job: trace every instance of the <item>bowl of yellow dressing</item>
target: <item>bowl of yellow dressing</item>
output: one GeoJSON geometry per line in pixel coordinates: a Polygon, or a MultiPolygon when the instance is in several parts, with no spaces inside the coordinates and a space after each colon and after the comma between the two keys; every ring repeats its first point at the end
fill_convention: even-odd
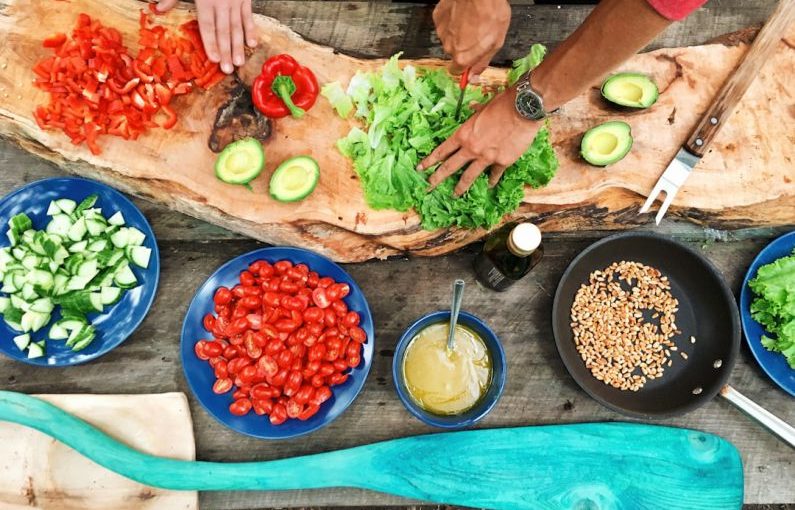
{"type": "Polygon", "coordinates": [[[408,411],[426,424],[444,428],[461,428],[471,426],[481,419],[494,407],[502,393],[506,377],[505,354],[497,336],[485,323],[470,313],[461,310],[455,332],[455,347],[451,352],[446,348],[449,329],[450,311],[439,311],[421,317],[406,330],[398,342],[393,362],[393,376],[398,396],[408,411]]]}

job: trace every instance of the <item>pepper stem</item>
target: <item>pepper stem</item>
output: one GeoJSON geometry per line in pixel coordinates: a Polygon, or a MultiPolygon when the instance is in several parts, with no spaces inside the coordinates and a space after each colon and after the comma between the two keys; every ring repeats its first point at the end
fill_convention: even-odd
{"type": "Polygon", "coordinates": [[[300,118],[305,114],[304,110],[294,104],[291,97],[296,90],[296,84],[290,76],[279,75],[273,81],[271,87],[272,91],[282,100],[291,113],[292,117],[296,118],[300,118]]]}

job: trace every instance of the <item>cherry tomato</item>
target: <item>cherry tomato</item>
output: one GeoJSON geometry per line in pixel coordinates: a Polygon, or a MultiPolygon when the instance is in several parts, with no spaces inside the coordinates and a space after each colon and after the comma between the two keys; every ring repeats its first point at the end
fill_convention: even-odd
{"type": "Polygon", "coordinates": [[[276,272],[281,275],[286,273],[289,269],[293,267],[293,265],[290,261],[286,260],[280,260],[273,265],[276,272]]]}
{"type": "Polygon", "coordinates": [[[213,385],[212,391],[217,394],[222,394],[228,392],[232,388],[233,384],[232,379],[228,378],[217,379],[213,385]]]}
{"type": "Polygon", "coordinates": [[[334,301],[340,299],[340,294],[339,289],[336,285],[332,285],[325,289],[328,299],[333,302],[334,301]]]}
{"type": "Polygon", "coordinates": [[[299,284],[293,281],[289,280],[284,280],[280,282],[279,289],[283,292],[290,294],[293,294],[297,292],[299,288],[299,284]]]}
{"type": "Polygon", "coordinates": [[[266,415],[272,412],[273,406],[273,402],[269,399],[257,400],[259,399],[252,399],[252,407],[254,411],[257,415],[266,415]]]}
{"type": "Polygon", "coordinates": [[[244,338],[244,345],[246,350],[246,354],[253,359],[258,359],[262,354],[262,349],[251,331],[248,331],[246,336],[244,338]]]}
{"type": "Polygon", "coordinates": [[[312,297],[313,301],[317,307],[324,309],[330,306],[331,301],[328,296],[325,288],[319,287],[313,291],[312,297]]]}
{"type": "Polygon", "coordinates": [[[262,303],[261,298],[257,295],[249,295],[251,296],[246,296],[239,301],[240,306],[249,310],[257,310],[261,307],[262,303]]]}
{"type": "Polygon", "coordinates": [[[302,413],[304,406],[300,404],[293,399],[289,399],[285,407],[288,418],[297,418],[302,413]]]}
{"type": "Polygon", "coordinates": [[[361,361],[361,357],[358,355],[353,355],[355,356],[351,356],[347,357],[347,363],[350,368],[354,368],[358,367],[361,361]]]}
{"type": "Polygon", "coordinates": [[[274,386],[282,387],[285,383],[289,372],[286,368],[282,368],[272,377],[270,382],[274,386]]]}
{"type": "Polygon", "coordinates": [[[326,377],[318,373],[314,375],[313,375],[310,381],[311,385],[316,388],[325,385],[326,381],[326,377]]]}
{"type": "Polygon", "coordinates": [[[305,407],[303,411],[298,415],[298,419],[302,421],[306,421],[313,416],[319,411],[320,407],[319,405],[312,404],[305,407]]]}
{"type": "Polygon", "coordinates": [[[321,288],[327,288],[335,283],[333,279],[329,277],[324,277],[319,279],[317,287],[321,288]]]}
{"type": "Polygon", "coordinates": [[[228,288],[224,287],[219,287],[216,291],[214,295],[214,303],[217,305],[226,305],[230,303],[232,299],[232,292],[228,288]]]}
{"type": "Polygon", "coordinates": [[[344,326],[348,328],[352,328],[358,326],[360,322],[360,316],[357,312],[353,311],[348,311],[342,321],[344,326]]]}
{"type": "Polygon", "coordinates": [[[332,327],[336,325],[337,321],[337,317],[332,309],[328,308],[324,310],[324,322],[326,326],[332,327]]]}
{"type": "Polygon", "coordinates": [[[298,324],[294,321],[290,319],[283,319],[277,321],[274,325],[276,329],[280,332],[285,332],[289,333],[294,331],[298,328],[298,324]]]}
{"type": "Polygon", "coordinates": [[[200,340],[200,341],[196,343],[194,347],[194,351],[197,357],[202,360],[207,360],[211,357],[205,353],[205,348],[208,342],[204,340],[200,340]]]}
{"type": "Polygon", "coordinates": [[[252,286],[255,284],[255,280],[254,276],[251,272],[247,271],[241,271],[239,278],[241,285],[246,286],[252,286]]]}
{"type": "Polygon", "coordinates": [[[336,372],[341,372],[348,369],[349,367],[347,361],[340,359],[336,359],[332,364],[336,372]]]}
{"type": "Polygon", "coordinates": [[[348,313],[348,308],[346,304],[338,299],[332,302],[331,307],[338,316],[344,317],[348,313]]]}
{"type": "Polygon", "coordinates": [[[248,329],[249,325],[248,321],[245,317],[241,317],[235,319],[226,329],[227,336],[232,336],[241,334],[248,329]]]}
{"type": "Polygon", "coordinates": [[[213,341],[214,342],[207,342],[204,346],[203,350],[205,355],[211,358],[217,357],[222,355],[223,351],[223,347],[218,343],[213,341]]]}
{"type": "Polygon", "coordinates": [[[303,311],[303,317],[305,322],[318,322],[322,321],[324,314],[323,309],[316,307],[310,307],[303,311]]]}
{"type": "Polygon", "coordinates": [[[260,277],[265,278],[270,278],[275,272],[274,267],[264,260],[259,269],[259,273],[260,277]]]}
{"type": "Polygon", "coordinates": [[[233,400],[239,400],[241,399],[248,398],[249,394],[248,392],[240,389],[239,389],[234,392],[232,396],[233,400]]]}
{"type": "Polygon", "coordinates": [[[308,276],[307,281],[306,283],[309,288],[313,289],[317,287],[318,285],[319,278],[317,274],[315,273],[310,273],[308,276]]]}
{"type": "Polygon", "coordinates": [[[332,392],[328,386],[321,386],[316,388],[313,396],[310,398],[309,403],[313,405],[320,405],[332,397],[332,392]]]}
{"type": "Polygon", "coordinates": [[[365,343],[367,339],[366,333],[359,327],[353,327],[349,329],[349,334],[352,340],[359,343],[365,343]]]}
{"type": "Polygon", "coordinates": [[[331,363],[324,363],[323,362],[318,370],[318,375],[323,376],[329,376],[335,373],[335,369],[331,363]]]}
{"type": "Polygon", "coordinates": [[[239,416],[243,416],[249,413],[252,407],[251,401],[247,398],[243,398],[235,401],[229,407],[230,412],[234,415],[239,416]]]}
{"type": "Polygon", "coordinates": [[[269,417],[270,423],[273,425],[279,425],[285,422],[287,418],[287,414],[285,406],[282,404],[278,403],[274,405],[269,417]]]}
{"type": "Polygon", "coordinates": [[[247,365],[240,369],[238,376],[244,384],[249,384],[255,381],[257,369],[254,365],[247,365]]]}
{"type": "Polygon", "coordinates": [[[345,382],[348,378],[348,374],[335,373],[330,376],[329,377],[329,386],[332,386],[341,384],[345,382]]]}
{"type": "Polygon", "coordinates": [[[215,326],[215,322],[216,322],[215,316],[210,313],[208,313],[204,316],[203,321],[203,325],[204,329],[208,332],[212,332],[215,326]]]}
{"type": "Polygon", "coordinates": [[[254,330],[260,330],[262,327],[262,314],[247,314],[246,319],[248,323],[250,328],[254,330]]]}
{"type": "Polygon", "coordinates": [[[225,360],[220,360],[214,367],[214,374],[217,379],[224,379],[228,377],[228,362],[225,360]]]}
{"type": "Polygon", "coordinates": [[[350,294],[350,286],[346,283],[337,283],[332,286],[337,290],[335,292],[339,295],[339,299],[342,299],[346,297],[350,294]]]}
{"type": "Polygon", "coordinates": [[[298,403],[303,405],[307,403],[314,393],[314,388],[308,384],[303,384],[300,388],[295,394],[292,398],[298,403]]]}

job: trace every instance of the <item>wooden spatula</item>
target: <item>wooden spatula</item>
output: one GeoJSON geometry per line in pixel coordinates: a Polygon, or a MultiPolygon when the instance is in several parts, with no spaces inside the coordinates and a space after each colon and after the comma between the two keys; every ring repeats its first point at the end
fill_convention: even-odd
{"type": "Polygon", "coordinates": [[[282,490],[333,487],[356,487],[434,502],[500,509],[610,509],[725,510],[741,508],[743,493],[743,476],[740,455],[730,443],[714,435],[691,430],[627,423],[576,424],[451,432],[398,439],[344,450],[275,461],[239,463],[219,463],[175,460],[147,455],[126,446],[83,421],[42,400],[19,393],[0,391],[0,419],[32,427],[65,443],[97,463],[117,473],[147,485],[175,490],[282,490]]]}

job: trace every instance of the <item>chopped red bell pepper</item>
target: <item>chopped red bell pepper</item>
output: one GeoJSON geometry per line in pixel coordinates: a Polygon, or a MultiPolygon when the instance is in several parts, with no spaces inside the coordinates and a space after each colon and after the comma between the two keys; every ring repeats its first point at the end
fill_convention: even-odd
{"type": "Polygon", "coordinates": [[[44,46],[53,50],[55,54],[39,61],[33,67],[35,86],[49,93],[49,104],[37,106],[33,114],[38,125],[43,129],[60,129],[76,144],[86,143],[93,153],[99,153],[98,136],[108,134],[134,140],[149,128],[161,127],[169,129],[176,125],[178,117],[171,104],[172,96],[190,93],[196,84],[208,89],[225,77],[218,65],[209,61],[204,51],[195,21],[180,26],[184,37],[169,32],[162,26],[152,24],[148,13],[142,10],[139,22],[139,52],[134,59],[123,44],[121,33],[84,14],[79,14],[72,35],[56,34],[43,42],[44,46]],[[159,125],[154,119],[161,111],[165,118],[159,125]],[[196,74],[186,67],[186,61],[197,68],[196,74]]]}
{"type": "Polygon", "coordinates": [[[285,54],[270,57],[263,65],[261,74],[254,81],[252,88],[252,99],[255,106],[266,116],[272,118],[279,118],[291,115],[295,118],[299,118],[315,104],[319,91],[318,82],[313,72],[309,69],[298,64],[293,57],[285,54]]]}

